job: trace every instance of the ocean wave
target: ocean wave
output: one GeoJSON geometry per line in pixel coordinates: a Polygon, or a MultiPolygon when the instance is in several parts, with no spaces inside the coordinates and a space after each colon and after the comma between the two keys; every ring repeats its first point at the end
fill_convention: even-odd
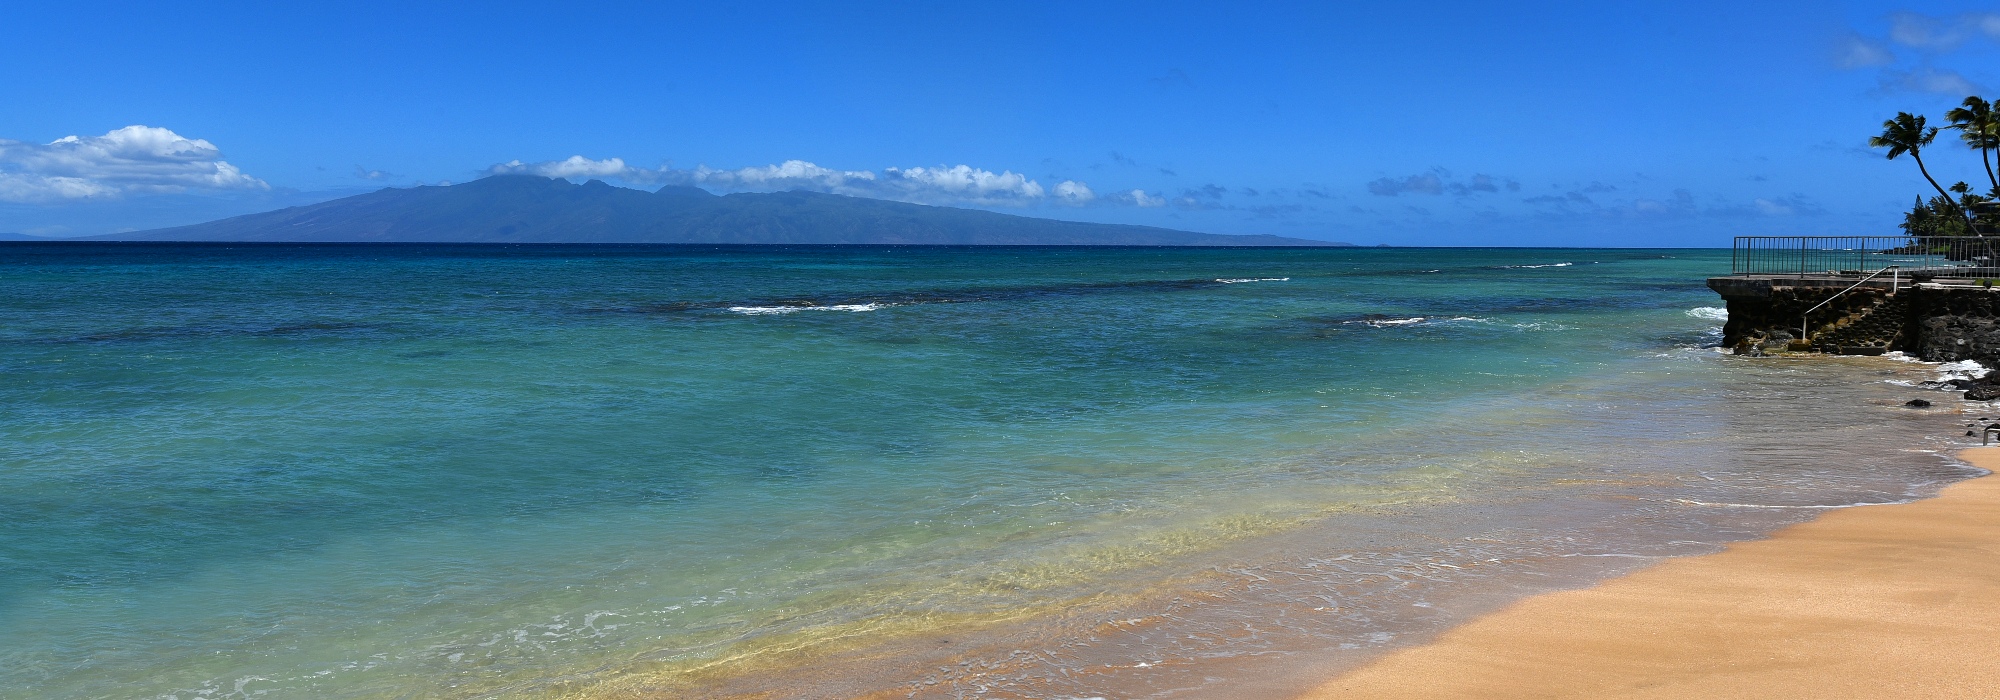
{"type": "Polygon", "coordinates": [[[801,311],[831,311],[864,312],[877,310],[888,305],[873,303],[856,304],[815,305],[807,306],[734,306],[726,309],[731,312],[747,315],[757,315],[788,314],[801,311]]]}
{"type": "Polygon", "coordinates": [[[1422,325],[1465,324],[1492,324],[1496,322],[1491,319],[1467,316],[1444,317],[1424,316],[1402,317],[1375,314],[1371,314],[1360,318],[1351,318],[1337,321],[1343,325],[1363,325],[1380,328],[1422,325]]]}
{"type": "Polygon", "coordinates": [[[1345,324],[1360,324],[1378,328],[1400,326],[1417,324],[1426,321],[1428,317],[1391,318],[1383,317],[1381,318],[1369,318],[1341,322],[1345,324]]]}
{"type": "Polygon", "coordinates": [[[1929,384],[1945,383],[1955,379],[1977,379],[1985,377],[1994,370],[1974,360],[1965,360],[1949,362],[1929,362],[1909,355],[1902,351],[1890,351],[1881,356],[1886,359],[1903,362],[1930,365],[1939,373],[1938,378],[1929,384]]]}
{"type": "Polygon", "coordinates": [[[793,297],[716,300],[684,300],[640,303],[627,306],[577,308],[580,313],[596,314],[608,313],[669,314],[730,312],[753,315],[786,314],[801,310],[869,311],[892,306],[1013,301],[1104,294],[1191,291],[1220,288],[1233,282],[1285,281],[1291,278],[1255,278],[1229,279],[1197,278],[1103,282],[1061,283],[1043,285],[941,288],[838,295],[812,295],[793,297]]]}
{"type": "Polygon", "coordinates": [[[1687,316],[1700,319],[1718,321],[1728,321],[1728,315],[1727,309],[1722,307],[1698,307],[1689,309],[1684,312],[1687,316]]]}
{"type": "Polygon", "coordinates": [[[1255,282],[1280,281],[1289,281],[1289,277],[1283,278],[1216,278],[1215,282],[1226,284],[1231,284],[1255,282]]]}
{"type": "Polygon", "coordinates": [[[1559,263],[1519,265],[1506,265],[1496,266],[1492,269],[1529,269],[1572,266],[1577,263],[1569,262],[1563,262],[1559,263]]]}
{"type": "Polygon", "coordinates": [[[1960,360],[1962,361],[1948,362],[1939,364],[1936,369],[1942,372],[1950,374],[1964,374],[1974,378],[1982,377],[1990,370],[1975,360],[1960,360]]]}

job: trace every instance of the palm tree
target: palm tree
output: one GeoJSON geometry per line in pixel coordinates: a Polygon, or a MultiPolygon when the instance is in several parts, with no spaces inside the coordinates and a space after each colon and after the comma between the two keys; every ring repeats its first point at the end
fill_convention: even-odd
{"type": "Polygon", "coordinates": [[[1883,123],[1883,134],[1869,138],[1870,147],[1888,148],[1887,158],[1892,160],[1906,152],[1910,154],[1925,178],[1947,202],[1952,201],[1951,195],[1930,176],[1920,156],[1922,148],[1932,143],[1938,131],[1937,127],[1926,127],[1926,117],[1899,111],[1896,117],[1883,123]]]}
{"type": "Polygon", "coordinates": [[[2000,191],[2000,178],[1996,178],[1994,166],[1988,159],[1989,153],[2000,148],[2000,121],[1996,121],[1993,104],[1977,96],[1967,96],[1960,107],[1952,109],[1945,114],[1952,123],[1952,128],[1961,129],[1960,138],[1969,147],[1980,151],[1982,163],[1989,177],[1989,182],[1996,191],[2000,191]]]}

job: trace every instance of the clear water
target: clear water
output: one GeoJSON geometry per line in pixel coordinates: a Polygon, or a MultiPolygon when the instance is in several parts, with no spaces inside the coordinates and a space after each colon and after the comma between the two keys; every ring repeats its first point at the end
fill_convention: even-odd
{"type": "Polygon", "coordinates": [[[1716,354],[1717,301],[1701,279],[1727,269],[1727,251],[1637,250],[731,248],[727,247],[0,244],[0,698],[322,698],[900,694],[1009,697],[1197,694],[1220,679],[1281,676],[1286,660],[1355,658],[1429,633],[1504,600],[1739,540],[1835,506],[1903,500],[1966,474],[1942,455],[1963,416],[1898,407],[1915,390],[1883,382],[1929,370],[1884,360],[1752,360],[1716,354]]]}

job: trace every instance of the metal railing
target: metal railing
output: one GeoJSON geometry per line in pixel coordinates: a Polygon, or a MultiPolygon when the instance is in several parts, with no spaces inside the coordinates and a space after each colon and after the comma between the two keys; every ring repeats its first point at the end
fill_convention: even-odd
{"type": "Polygon", "coordinates": [[[2000,237],[1825,236],[1748,236],[1735,238],[1732,260],[1732,275],[1754,275],[1860,277],[1898,266],[1904,278],[2000,278],[2000,237]]]}

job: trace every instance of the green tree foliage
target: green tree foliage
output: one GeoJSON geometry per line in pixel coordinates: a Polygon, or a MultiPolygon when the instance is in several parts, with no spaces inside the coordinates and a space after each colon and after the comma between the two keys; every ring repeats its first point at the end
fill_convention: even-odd
{"type": "Polygon", "coordinates": [[[1964,236],[1968,234],[1966,221],[1958,205],[1945,197],[1937,196],[1927,202],[1921,197],[1917,198],[1911,211],[1906,213],[1904,222],[1899,225],[1908,235],[1922,237],[1951,236],[1964,236]]]}
{"type": "Polygon", "coordinates": [[[1959,130],[1961,141],[1970,148],[1979,152],[1982,164],[1989,178],[1989,184],[1995,191],[2000,191],[2000,178],[1996,178],[1994,163],[1988,158],[2000,149],[2000,117],[1995,116],[1993,104],[1976,95],[1966,97],[1960,107],[1947,111],[1946,116],[1953,128],[1959,130]]]}

